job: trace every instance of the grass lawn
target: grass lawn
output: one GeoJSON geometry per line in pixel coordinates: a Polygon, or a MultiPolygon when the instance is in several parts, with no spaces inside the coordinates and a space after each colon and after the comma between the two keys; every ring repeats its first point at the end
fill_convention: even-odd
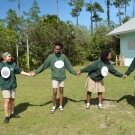
{"type": "MultiPolygon", "coordinates": [[[[128,77],[124,80],[109,74],[104,80],[106,90],[103,94],[103,103],[104,109],[99,111],[97,104],[98,102],[97,98],[97,94],[93,93],[91,101],[91,106],[90,110],[85,110],[86,93],[86,89],[84,89],[84,85],[87,75],[86,73],[85,73],[78,77],[72,75],[67,72],[67,78],[65,82],[64,97],[64,112],[61,113],[58,108],[59,106],[59,91],[57,98],[57,108],[54,114],[50,114],[50,110],[52,106],[52,95],[51,78],[51,74],[50,69],[48,69],[40,74],[34,77],[28,77],[20,75],[17,75],[17,80],[18,84],[16,101],[15,112],[20,114],[21,118],[19,119],[10,119],[9,125],[4,123],[3,124],[4,116],[2,93],[0,100],[0,135],[135,135],[135,111],[134,107],[135,103],[134,93],[133,82],[135,71],[128,77]]],[[[127,69],[127,67],[117,67],[115,68],[123,74],[127,69]]],[[[78,66],[75,68],[77,71],[85,66],[78,66]]]]}

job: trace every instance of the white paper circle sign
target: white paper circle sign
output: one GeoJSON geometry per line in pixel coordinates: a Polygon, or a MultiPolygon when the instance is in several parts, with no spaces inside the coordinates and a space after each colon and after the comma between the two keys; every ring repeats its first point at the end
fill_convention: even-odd
{"type": "Polygon", "coordinates": [[[8,67],[3,67],[1,71],[1,76],[4,78],[8,78],[10,75],[10,71],[8,67]]]}
{"type": "Polygon", "coordinates": [[[61,60],[57,60],[59,61],[56,61],[54,65],[55,65],[55,67],[59,69],[63,67],[64,66],[64,62],[61,60]]]}
{"type": "Polygon", "coordinates": [[[103,76],[107,76],[108,72],[108,68],[105,66],[103,66],[101,70],[102,77],[103,76]]]}

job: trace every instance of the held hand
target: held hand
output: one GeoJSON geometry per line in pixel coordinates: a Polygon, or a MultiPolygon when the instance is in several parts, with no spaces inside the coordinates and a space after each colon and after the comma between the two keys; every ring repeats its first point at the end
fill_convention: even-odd
{"type": "Polygon", "coordinates": [[[77,73],[77,76],[80,76],[81,74],[81,72],[79,70],[77,73]]]}
{"type": "Polygon", "coordinates": [[[35,76],[37,75],[33,72],[32,74],[31,72],[31,76],[35,76]]]}
{"type": "Polygon", "coordinates": [[[123,76],[123,78],[124,80],[127,76],[125,73],[123,76]]]}

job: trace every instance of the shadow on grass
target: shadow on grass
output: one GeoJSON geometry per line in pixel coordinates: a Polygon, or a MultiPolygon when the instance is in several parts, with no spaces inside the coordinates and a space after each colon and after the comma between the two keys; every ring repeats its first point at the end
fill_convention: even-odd
{"type": "MultiPolygon", "coordinates": [[[[84,102],[84,104],[86,104],[86,100],[75,100],[68,97],[63,97],[63,107],[67,105],[66,104],[69,102],[67,101],[76,102],[84,102]]],[[[98,105],[98,98],[91,98],[91,105],[98,105]]],[[[60,99],[58,99],[60,98],[56,99],[56,110],[58,108],[60,103],[60,99]]],[[[44,106],[49,104],[53,102],[51,101],[49,101],[45,103],[40,105],[40,106],[44,106]]],[[[118,101],[116,100],[111,100],[114,101],[118,101]]],[[[104,98],[104,100],[105,100],[105,99],[104,98]]]]}
{"type": "MultiPolygon", "coordinates": [[[[98,105],[99,104],[98,97],[94,98],[91,98],[90,103],[92,105],[98,105]]],[[[115,100],[107,98],[103,98],[102,101],[118,101],[116,100],[115,100]]],[[[84,100],[84,104],[85,103],[88,101],[84,100]]]]}
{"type": "Polygon", "coordinates": [[[135,97],[131,95],[125,95],[119,99],[118,100],[117,102],[121,102],[121,101],[126,99],[127,103],[134,107],[135,110],[135,97]]]}
{"type": "MultiPolygon", "coordinates": [[[[63,97],[63,107],[66,106],[67,102],[68,104],[68,101],[76,102],[80,102],[84,101],[85,103],[85,100],[80,100],[78,101],[67,97],[63,97]]],[[[59,106],[60,102],[60,98],[56,99],[56,110],[59,106]]],[[[45,103],[40,105],[40,106],[44,106],[49,104],[53,102],[51,101],[49,101],[45,103]]]]}
{"type": "Polygon", "coordinates": [[[23,102],[25,103],[21,103],[16,106],[15,107],[14,109],[17,114],[21,113],[26,110],[28,110],[26,109],[30,106],[37,106],[39,105],[35,105],[28,103],[30,102],[23,102]]]}
{"type": "Polygon", "coordinates": [[[103,98],[103,101],[119,101],[117,100],[107,98],[103,98]]]}

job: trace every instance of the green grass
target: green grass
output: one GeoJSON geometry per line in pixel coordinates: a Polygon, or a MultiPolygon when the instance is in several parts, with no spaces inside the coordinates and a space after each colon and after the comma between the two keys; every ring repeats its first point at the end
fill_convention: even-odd
{"type": "MultiPolygon", "coordinates": [[[[86,89],[84,89],[84,85],[87,75],[88,74],[83,74],[79,77],[73,76],[67,72],[67,78],[65,82],[64,97],[64,111],[65,112],[61,113],[58,108],[59,104],[59,91],[57,98],[57,109],[54,114],[50,114],[50,110],[52,106],[52,97],[51,77],[50,68],[40,74],[34,77],[29,77],[17,75],[17,80],[18,84],[16,101],[15,112],[20,114],[21,118],[19,119],[10,119],[9,125],[2,122],[4,121],[3,100],[1,95],[0,102],[0,135],[135,135],[135,111],[134,107],[135,103],[133,83],[133,77],[135,73],[134,71],[129,77],[124,80],[109,74],[104,80],[106,90],[103,94],[103,102],[104,110],[98,110],[97,105],[98,101],[97,98],[97,94],[93,93],[91,101],[91,106],[90,110],[85,110],[86,93],[86,89]]],[[[127,67],[117,67],[115,68],[123,74],[127,69],[127,67]]],[[[79,66],[74,68],[77,70],[85,66],[79,66]]]]}

